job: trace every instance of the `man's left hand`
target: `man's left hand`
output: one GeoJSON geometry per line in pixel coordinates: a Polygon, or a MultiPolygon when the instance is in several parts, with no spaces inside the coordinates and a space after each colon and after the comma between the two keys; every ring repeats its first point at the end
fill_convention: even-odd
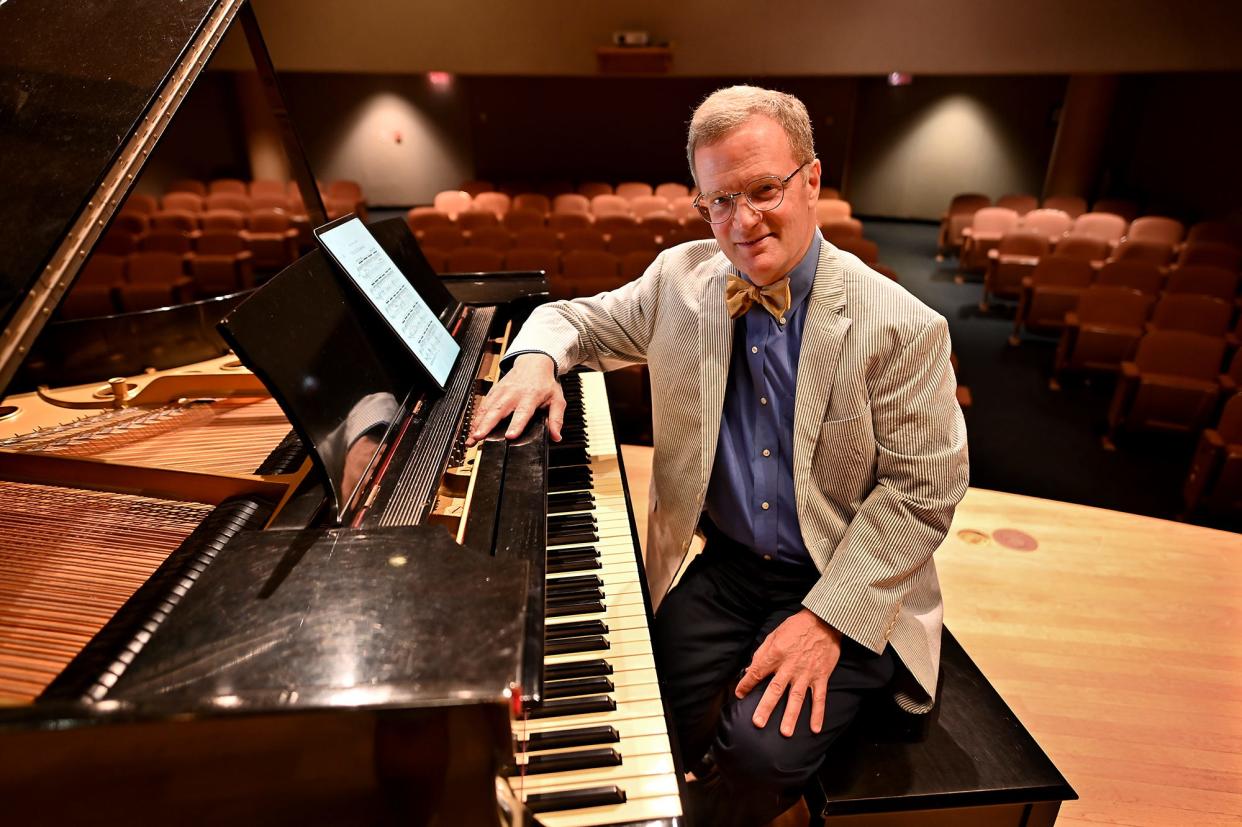
{"type": "Polygon", "coordinates": [[[830,676],[840,657],[841,633],[805,608],[780,624],[764,641],[756,651],[736,689],[736,696],[741,699],[769,675],[773,676],[752,718],[754,725],[761,728],[766,725],[773,710],[788,689],[789,698],[780,727],[782,735],[792,737],[807,691],[812,693],[811,731],[817,734],[821,731],[825,716],[827,687],[830,676]]]}

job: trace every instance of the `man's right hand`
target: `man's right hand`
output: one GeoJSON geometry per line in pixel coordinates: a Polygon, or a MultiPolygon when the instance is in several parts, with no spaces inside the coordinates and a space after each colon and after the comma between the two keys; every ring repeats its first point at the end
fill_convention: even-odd
{"type": "Polygon", "coordinates": [[[536,409],[548,406],[548,431],[554,441],[560,442],[566,403],[561,387],[555,376],[554,363],[548,355],[541,353],[525,353],[516,358],[511,369],[492,389],[475,412],[473,426],[466,442],[467,447],[473,445],[488,435],[505,416],[513,415],[505,435],[509,440],[520,436],[536,409]]]}

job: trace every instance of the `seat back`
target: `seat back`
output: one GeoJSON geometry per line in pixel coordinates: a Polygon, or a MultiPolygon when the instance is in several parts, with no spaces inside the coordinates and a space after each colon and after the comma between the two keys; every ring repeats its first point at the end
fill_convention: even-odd
{"type": "Polygon", "coordinates": [[[239,179],[233,178],[223,178],[210,181],[208,189],[208,195],[219,194],[235,194],[245,196],[247,192],[247,188],[246,183],[239,179]]]}
{"type": "Polygon", "coordinates": [[[1082,236],[1099,239],[1110,244],[1117,242],[1125,235],[1127,227],[1125,219],[1110,213],[1087,213],[1077,217],[1069,232],[1069,237],[1077,237],[1082,236]]]}
{"type": "Polygon", "coordinates": [[[1053,209],[1060,210],[1068,214],[1072,219],[1080,216],[1087,211],[1087,205],[1085,199],[1072,195],[1053,195],[1044,199],[1042,206],[1046,209],[1053,209]]]}
{"type": "Polygon", "coordinates": [[[1004,207],[984,207],[974,213],[971,225],[972,231],[975,235],[992,234],[998,237],[1012,230],[1016,227],[1019,217],[1014,210],[1004,207]]]}
{"type": "Polygon", "coordinates": [[[458,214],[470,209],[473,199],[470,193],[460,190],[449,190],[437,193],[433,200],[433,205],[436,209],[452,218],[456,218],[458,214]]]}
{"type": "Polygon", "coordinates": [[[132,192],[126,199],[122,207],[122,212],[129,212],[138,213],[144,215],[149,215],[158,209],[158,202],[156,198],[148,194],[137,192],[132,192]]]}
{"type": "Polygon", "coordinates": [[[114,218],[110,231],[124,232],[136,236],[142,235],[148,231],[150,223],[149,214],[126,210],[121,212],[114,218]]]}
{"type": "Polygon", "coordinates": [[[502,269],[504,257],[502,252],[478,247],[463,247],[449,252],[447,262],[447,268],[449,272],[496,272],[502,269]]]}
{"type": "Polygon", "coordinates": [[[992,206],[992,201],[990,197],[977,193],[959,193],[952,197],[947,211],[948,215],[967,214],[972,214],[982,208],[992,206]]]}
{"type": "Polygon", "coordinates": [[[614,232],[609,240],[608,247],[609,251],[619,256],[636,251],[643,252],[650,252],[653,260],[655,253],[659,250],[654,233],[648,228],[636,227],[614,232]]]}
{"type": "Polygon", "coordinates": [[[1147,294],[1154,295],[1160,291],[1164,281],[1164,275],[1157,265],[1141,261],[1108,261],[1096,275],[1094,283],[1101,286],[1113,286],[1134,289],[1147,294]]]}
{"type": "Polygon", "coordinates": [[[1105,259],[1109,252],[1109,244],[1106,240],[1090,236],[1078,236],[1070,235],[1061,240],[1056,246],[1053,255],[1057,257],[1068,258],[1075,258],[1087,261],[1100,261],[1105,259]]]}
{"type": "Polygon", "coordinates": [[[1149,263],[1159,266],[1167,265],[1173,255],[1174,247],[1170,243],[1148,240],[1136,240],[1126,237],[1113,251],[1111,259],[1118,261],[1133,261],[1149,263]]]}
{"type": "Polygon", "coordinates": [[[666,182],[658,185],[654,190],[654,194],[667,200],[688,196],[690,191],[685,184],[674,182],[666,182]]]}
{"type": "Polygon", "coordinates": [[[484,192],[494,191],[497,189],[492,182],[484,180],[473,179],[465,181],[460,185],[459,189],[470,194],[472,196],[476,196],[484,192]]]}
{"type": "Polygon", "coordinates": [[[458,248],[466,246],[463,232],[457,226],[451,226],[430,227],[422,231],[419,240],[420,246],[434,248],[448,253],[458,248]]]}
{"type": "Polygon", "coordinates": [[[269,198],[274,197],[287,198],[287,185],[285,181],[266,179],[260,179],[249,182],[248,189],[248,193],[252,199],[256,197],[262,197],[269,198]]]}
{"type": "Polygon", "coordinates": [[[1023,216],[1019,226],[1027,231],[1040,233],[1049,239],[1049,243],[1056,243],[1068,232],[1073,223],[1073,219],[1064,211],[1057,209],[1042,208],[1030,211],[1023,216]]]}
{"type": "Polygon", "coordinates": [[[476,211],[485,211],[494,214],[498,219],[510,210],[512,201],[509,195],[493,191],[487,191],[475,195],[472,209],[476,211]]]}
{"type": "Polygon", "coordinates": [[[1223,221],[1206,221],[1195,224],[1190,228],[1186,237],[1186,243],[1214,242],[1230,244],[1236,247],[1242,247],[1242,225],[1223,221]]]}
{"type": "Polygon", "coordinates": [[[472,230],[469,239],[470,246],[489,249],[502,252],[510,248],[513,243],[513,236],[505,229],[498,226],[492,227],[480,227],[472,230]]]}
{"type": "Polygon", "coordinates": [[[580,251],[585,250],[602,251],[606,250],[606,239],[602,232],[592,227],[577,229],[571,229],[564,232],[562,236],[562,248],[566,251],[580,251]]]}
{"type": "Polygon", "coordinates": [[[552,209],[553,214],[574,213],[587,214],[591,213],[591,202],[587,197],[579,193],[562,193],[553,198],[552,209]]]}
{"type": "Polygon", "coordinates": [[[245,241],[238,233],[226,230],[205,230],[196,242],[196,250],[199,255],[219,256],[230,255],[240,255],[246,250],[245,241]]]}
{"type": "Polygon", "coordinates": [[[201,198],[207,195],[207,187],[205,183],[201,181],[193,179],[175,179],[166,186],[165,191],[167,194],[178,193],[190,193],[198,196],[201,198]]]}
{"type": "Polygon", "coordinates": [[[847,201],[833,198],[820,198],[815,205],[817,223],[821,224],[831,221],[847,219],[851,217],[851,206],[847,201]]]}
{"type": "Polygon", "coordinates": [[[523,192],[514,196],[510,206],[510,212],[517,211],[531,211],[546,216],[551,210],[551,202],[548,196],[541,193],[523,192]]]}
{"type": "Polygon", "coordinates": [[[1242,249],[1225,242],[1196,242],[1188,243],[1183,247],[1178,259],[1179,266],[1213,266],[1236,272],[1242,264],[1242,249]]]}
{"type": "Polygon", "coordinates": [[[1041,257],[1031,275],[1035,287],[1068,287],[1085,289],[1090,286],[1094,272],[1090,262],[1079,259],[1054,256],[1041,257]]]}
{"type": "Polygon", "coordinates": [[[1187,265],[1176,268],[1172,271],[1165,286],[1165,290],[1170,293],[1194,293],[1218,297],[1227,300],[1232,300],[1237,290],[1238,276],[1229,270],[1214,266],[1187,265]]]}
{"type": "Polygon", "coordinates": [[[161,205],[164,211],[183,211],[197,213],[203,211],[204,197],[190,192],[176,191],[165,194],[161,200],[161,205]]]}
{"type": "Polygon", "coordinates": [[[612,185],[605,182],[595,181],[587,181],[579,184],[576,190],[577,193],[582,195],[589,200],[598,195],[607,194],[615,194],[612,185]]]}
{"type": "Polygon", "coordinates": [[[268,210],[258,210],[250,212],[247,218],[248,230],[253,233],[265,233],[276,234],[285,233],[290,227],[290,219],[287,213],[279,210],[270,209],[268,210]]]}
{"type": "Polygon", "coordinates": [[[560,213],[554,212],[548,218],[547,224],[548,228],[561,233],[576,230],[588,229],[592,227],[593,223],[590,215],[583,212],[574,212],[560,213]]]}
{"type": "Polygon", "coordinates": [[[1234,310],[1231,304],[1217,297],[1194,294],[1182,294],[1170,293],[1160,299],[1152,314],[1151,325],[1153,329],[1189,331],[1211,336],[1222,337],[1225,333],[1234,310]]]}
{"type": "Polygon", "coordinates": [[[668,200],[662,196],[654,195],[643,195],[631,198],[631,208],[634,215],[639,217],[643,217],[651,214],[667,212],[669,208],[668,200]]]}
{"type": "Polygon", "coordinates": [[[1181,376],[1206,381],[1213,381],[1218,374],[1224,352],[1225,343],[1223,338],[1176,330],[1158,330],[1147,334],[1140,343],[1134,360],[1141,373],[1154,373],[1181,376]]]}
{"type": "Polygon", "coordinates": [[[1183,239],[1185,231],[1184,225],[1180,221],[1162,216],[1143,216],[1132,221],[1126,234],[1127,239],[1134,241],[1145,241],[1160,242],[1171,246],[1179,244],[1183,239]]]}
{"type": "Polygon", "coordinates": [[[457,214],[457,224],[461,229],[469,231],[486,227],[499,227],[499,220],[494,212],[475,209],[471,209],[457,214]]]}
{"type": "Polygon", "coordinates": [[[850,238],[861,238],[863,234],[862,222],[857,219],[852,218],[837,219],[825,222],[820,225],[820,229],[826,240],[838,246],[838,241],[850,238]]]}
{"type": "Polygon", "coordinates": [[[544,227],[519,230],[514,235],[513,248],[532,249],[559,250],[560,242],[558,235],[554,230],[544,227]]]}
{"type": "Polygon", "coordinates": [[[1001,196],[996,202],[996,206],[1008,208],[1014,210],[1020,217],[1036,209],[1039,205],[1038,200],[1035,196],[1023,193],[1009,193],[1001,196]]]}
{"type": "Polygon", "coordinates": [[[653,195],[653,189],[651,185],[645,182],[627,181],[618,184],[615,191],[616,195],[629,200],[633,200],[640,197],[648,197],[653,195]]]}
{"type": "Polygon", "coordinates": [[[630,281],[642,276],[653,262],[658,252],[654,250],[638,249],[623,254],[620,258],[620,276],[623,281],[630,281]]]}
{"type": "Polygon", "coordinates": [[[192,232],[198,229],[199,221],[199,213],[182,210],[170,210],[166,209],[153,213],[150,217],[150,229],[155,230],[163,230],[168,229],[192,232]]]}
{"type": "Polygon", "coordinates": [[[641,219],[641,225],[657,235],[663,237],[678,229],[682,226],[681,221],[672,214],[667,212],[658,212],[645,215],[641,219]]]}
{"type": "Polygon", "coordinates": [[[454,226],[452,220],[444,213],[433,207],[424,207],[411,208],[406,215],[407,224],[411,230],[417,233],[432,228],[446,228],[454,226]]]}
{"type": "Polygon", "coordinates": [[[1105,286],[1091,286],[1080,297],[1077,312],[1081,326],[1124,327],[1140,330],[1147,319],[1154,297],[1129,288],[1105,286]]]}
{"type": "Polygon", "coordinates": [[[591,213],[598,218],[609,215],[628,215],[632,213],[630,202],[621,196],[609,193],[601,193],[591,198],[591,213]]]}
{"type": "Polygon", "coordinates": [[[527,229],[544,228],[547,220],[547,215],[546,211],[528,208],[513,208],[502,217],[502,224],[509,232],[516,232],[527,229]]]}
{"type": "Polygon", "coordinates": [[[1048,238],[1040,233],[1019,229],[1007,233],[1002,237],[997,248],[999,256],[1041,257],[1049,254],[1049,245],[1048,238]]]}
{"type": "Polygon", "coordinates": [[[1115,198],[1104,198],[1096,201],[1092,206],[1091,212],[1111,213],[1119,216],[1132,223],[1138,215],[1138,205],[1132,201],[1115,198]]]}
{"type": "Polygon", "coordinates": [[[603,250],[587,250],[579,249],[566,252],[562,257],[562,272],[575,296],[587,296],[616,288],[622,283],[619,276],[619,262],[616,256],[603,250]]]}
{"type": "Polygon", "coordinates": [[[639,221],[631,214],[627,213],[619,213],[597,216],[593,226],[600,232],[608,234],[636,229],[639,221]]]}
{"type": "Polygon", "coordinates": [[[215,209],[203,213],[201,220],[201,225],[204,231],[216,231],[225,230],[240,231],[246,228],[246,215],[241,211],[226,209],[215,209]]]}
{"type": "Polygon", "coordinates": [[[163,229],[149,232],[142,238],[141,247],[144,251],[159,251],[175,253],[183,255],[192,251],[193,243],[190,233],[181,230],[163,229]]]}
{"type": "Polygon", "coordinates": [[[878,262],[878,246],[875,242],[859,236],[842,238],[835,246],[858,257],[865,264],[874,264],[878,262]]]}
{"type": "Polygon", "coordinates": [[[515,247],[505,252],[504,263],[504,269],[512,271],[534,271],[541,270],[551,274],[559,273],[560,267],[560,253],[556,249],[515,247]]]}
{"type": "Polygon", "coordinates": [[[357,182],[352,180],[339,179],[329,182],[327,189],[328,198],[355,203],[364,201],[362,188],[357,182]]]}
{"type": "Polygon", "coordinates": [[[130,283],[155,282],[175,282],[184,276],[184,257],[180,254],[160,251],[132,253],[128,256],[126,270],[130,283]]]}

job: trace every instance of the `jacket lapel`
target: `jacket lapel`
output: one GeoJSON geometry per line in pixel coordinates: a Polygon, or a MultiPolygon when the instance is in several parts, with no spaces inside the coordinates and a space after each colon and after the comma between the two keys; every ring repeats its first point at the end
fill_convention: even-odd
{"type": "Polygon", "coordinates": [[[834,248],[826,241],[821,244],[820,256],[809,301],[799,357],[795,398],[794,427],[794,477],[796,497],[801,503],[801,493],[808,482],[811,462],[832,391],[832,379],[835,374],[845,337],[852,321],[844,315],[845,294],[842,270],[834,248]]]}
{"type": "Polygon", "coordinates": [[[726,263],[704,281],[699,298],[700,306],[699,312],[700,412],[702,443],[701,447],[700,490],[705,491],[710,475],[718,439],[733,339],[734,322],[729,315],[725,301],[724,290],[731,269],[726,263]]]}

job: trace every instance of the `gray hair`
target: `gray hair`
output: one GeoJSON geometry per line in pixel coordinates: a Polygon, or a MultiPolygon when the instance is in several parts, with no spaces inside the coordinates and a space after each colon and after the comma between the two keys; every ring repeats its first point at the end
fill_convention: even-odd
{"type": "Polygon", "coordinates": [[[787,136],[795,161],[801,164],[810,163],[815,157],[811,122],[805,105],[793,95],[752,86],[740,85],[717,90],[707,97],[694,111],[689,127],[686,151],[691,173],[697,183],[697,173],[694,159],[696,148],[719,141],[754,115],[765,115],[778,123],[787,136]]]}

